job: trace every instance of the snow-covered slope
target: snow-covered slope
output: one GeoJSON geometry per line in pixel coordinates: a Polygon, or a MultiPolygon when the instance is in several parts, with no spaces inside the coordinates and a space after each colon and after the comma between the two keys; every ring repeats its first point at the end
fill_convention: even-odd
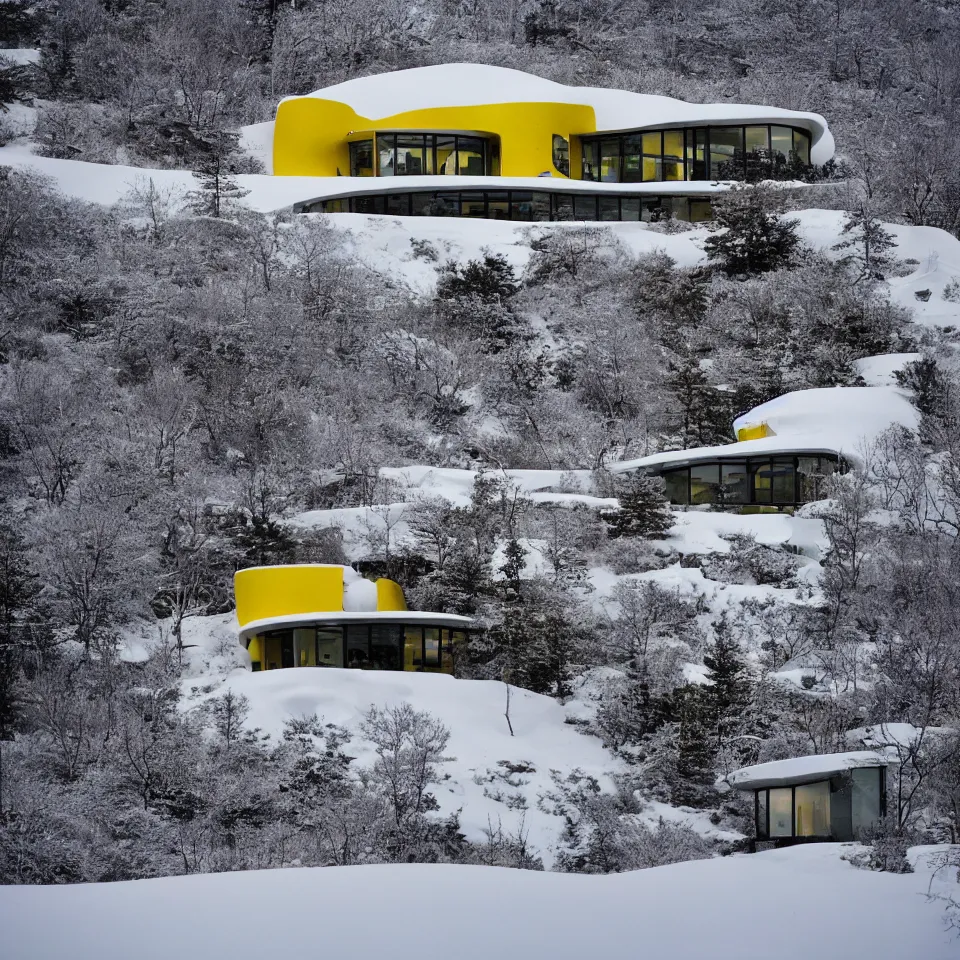
{"type": "MultiPolygon", "coordinates": [[[[773,852],[686,863],[609,876],[538,873],[483,867],[400,865],[242,872],[91,885],[0,888],[0,917],[4,956],[12,960],[129,960],[299,958],[426,960],[538,960],[606,960],[630,956],[687,960],[857,960],[956,960],[960,942],[943,921],[943,905],[927,899],[930,849],[915,849],[916,874],[898,875],[864,872],[841,860],[842,845],[820,844],[773,852]]],[[[933,894],[957,889],[945,873],[933,881],[933,894]]]]}
{"type": "Polygon", "coordinates": [[[445,675],[343,670],[302,669],[254,673],[236,669],[219,685],[217,676],[197,677],[184,682],[185,710],[198,705],[211,695],[223,695],[228,689],[250,700],[249,728],[259,727],[277,742],[286,719],[317,713],[327,722],[342,725],[355,734],[346,752],[362,765],[373,764],[373,747],[358,733],[361,720],[372,704],[384,708],[405,702],[440,719],[450,729],[449,761],[442,765],[445,781],[434,791],[443,815],[461,811],[461,824],[468,839],[481,841],[484,828],[501,823],[505,831],[516,832],[522,822],[531,842],[549,865],[553,860],[553,848],[563,824],[559,818],[538,808],[538,797],[551,788],[551,769],[566,774],[576,768],[597,777],[606,789],[613,789],[608,776],[621,768],[621,763],[594,738],[583,734],[566,722],[567,712],[555,699],[511,687],[510,712],[513,737],[505,719],[506,685],[497,681],[459,680],[445,675]],[[525,773],[511,775],[506,764],[525,767],[525,773]]]}

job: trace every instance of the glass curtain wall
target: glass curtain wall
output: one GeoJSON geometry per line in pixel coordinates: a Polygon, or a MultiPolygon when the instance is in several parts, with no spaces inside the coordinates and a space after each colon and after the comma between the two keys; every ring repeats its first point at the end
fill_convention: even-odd
{"type": "MultiPolygon", "coordinates": [[[[495,166],[499,153],[495,143],[487,138],[443,134],[376,133],[377,176],[455,175],[484,176],[496,174],[495,166]]],[[[350,145],[351,157],[351,176],[373,176],[372,163],[364,165],[368,158],[372,161],[374,153],[372,141],[361,141],[350,145]],[[370,168],[370,173],[361,172],[370,168]]]]}
{"type": "Polygon", "coordinates": [[[755,180],[779,175],[802,178],[810,162],[810,135],[807,131],[789,127],[761,124],[701,127],[639,132],[617,136],[582,140],[582,179],[603,182],[634,182],[704,180],[755,180]]]}
{"type": "Polygon", "coordinates": [[[247,642],[253,658],[259,657],[260,669],[307,666],[385,670],[410,670],[452,672],[457,649],[467,640],[467,631],[419,624],[373,623],[348,623],[320,625],[265,632],[247,642]]]}
{"type": "Polygon", "coordinates": [[[434,192],[390,192],[331,199],[303,205],[298,212],[386,214],[393,216],[438,216],[507,219],[532,222],[551,221],[631,221],[658,222],[671,216],[678,220],[700,222],[712,218],[711,201],[701,198],[650,196],[629,196],[591,193],[557,194],[537,191],[505,190],[445,190],[434,192]]]}
{"type": "Polygon", "coordinates": [[[819,456],[783,457],[708,462],[664,470],[661,474],[665,482],[667,496],[674,504],[716,504],[722,506],[753,505],[789,506],[821,499],[826,495],[826,479],[845,468],[837,458],[826,455],[819,456]]]}

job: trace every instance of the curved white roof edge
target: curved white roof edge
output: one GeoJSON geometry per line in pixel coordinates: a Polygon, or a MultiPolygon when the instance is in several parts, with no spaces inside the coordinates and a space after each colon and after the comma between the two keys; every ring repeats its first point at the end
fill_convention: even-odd
{"type": "Polygon", "coordinates": [[[474,625],[473,619],[459,615],[407,610],[409,611],[325,611],[286,615],[251,621],[239,629],[241,641],[263,630],[303,625],[326,624],[343,624],[361,622],[376,622],[401,624],[408,623],[466,628],[474,625]]]}
{"type": "Polygon", "coordinates": [[[808,756],[768,762],[743,768],[729,774],[725,780],[737,790],[750,790],[815,782],[858,768],[887,767],[890,762],[884,755],[874,751],[855,751],[851,752],[808,756]]]}
{"type": "Polygon", "coordinates": [[[696,104],[669,97],[607,88],[569,86],[510,68],[471,63],[453,63],[413,68],[352,79],[306,95],[346,103],[360,115],[373,119],[410,111],[435,107],[478,106],[493,103],[526,102],[549,102],[591,106],[596,112],[597,132],[728,123],[787,123],[807,129],[811,134],[811,161],[823,164],[835,154],[835,144],[825,119],[818,114],[768,106],[727,103],[696,104]]]}

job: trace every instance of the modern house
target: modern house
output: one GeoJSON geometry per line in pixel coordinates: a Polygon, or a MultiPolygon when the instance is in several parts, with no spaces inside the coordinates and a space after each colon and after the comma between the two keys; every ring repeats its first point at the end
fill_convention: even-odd
{"type": "Polygon", "coordinates": [[[655,220],[669,214],[690,221],[710,219],[710,197],[737,181],[802,180],[833,156],[834,140],[820,115],[770,107],[733,104],[690,104],[676,99],[601,88],[571,87],[507,68],[462,63],[416,68],[352,80],[279,103],[272,133],[272,174],[316,179],[311,195],[296,206],[299,211],[473,217],[527,221],[558,220],[655,220]]]}
{"type": "Polygon", "coordinates": [[[727,781],[734,789],[753,793],[757,841],[773,841],[777,847],[806,841],[852,841],[878,823],[886,813],[887,760],[882,754],[871,751],[819,755],[771,762],[743,768],[727,776],[727,781]]]}
{"type": "Polygon", "coordinates": [[[894,424],[916,430],[919,416],[904,392],[894,387],[839,387],[796,391],[764,403],[737,419],[733,426],[738,442],[710,447],[671,451],[607,465],[614,474],[640,472],[664,478],[667,498],[675,505],[706,505],[752,511],[789,509],[822,498],[828,479],[862,463],[873,440],[894,424]]]}
{"type": "Polygon", "coordinates": [[[326,667],[452,673],[457,650],[465,641],[474,621],[462,616],[408,610],[401,587],[390,579],[369,580],[344,565],[300,564],[248,568],[236,572],[234,585],[241,644],[249,653],[253,671],[293,667],[326,667]]]}

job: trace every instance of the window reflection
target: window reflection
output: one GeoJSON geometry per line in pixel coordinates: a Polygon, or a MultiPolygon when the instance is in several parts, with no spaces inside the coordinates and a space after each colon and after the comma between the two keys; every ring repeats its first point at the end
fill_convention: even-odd
{"type": "Polygon", "coordinates": [[[356,177],[374,177],[373,140],[364,140],[349,144],[350,164],[350,175],[356,177]]]}
{"type": "Polygon", "coordinates": [[[769,837],[788,837],[793,835],[793,823],[792,788],[791,787],[769,789],[769,837]]]}
{"type": "Polygon", "coordinates": [[[852,795],[851,799],[852,827],[855,835],[860,831],[866,830],[874,826],[883,815],[882,802],[882,783],[886,772],[878,767],[852,770],[852,795]]]}
{"type": "Polygon", "coordinates": [[[718,464],[709,464],[695,465],[690,468],[690,497],[691,503],[698,504],[715,503],[719,500],[720,476],[720,468],[718,464]]]}
{"type": "Polygon", "coordinates": [[[712,179],[742,179],[743,175],[742,166],[743,144],[743,137],[742,128],[736,127],[710,127],[710,175],[712,179]]]}
{"type": "Polygon", "coordinates": [[[794,802],[795,806],[795,835],[805,837],[830,836],[830,781],[819,781],[811,784],[798,785],[794,788],[795,792],[794,802]]]}
{"type": "Polygon", "coordinates": [[[555,133],[552,138],[553,146],[553,163],[555,168],[563,175],[568,176],[570,171],[569,156],[569,141],[564,137],[555,133]]]}

